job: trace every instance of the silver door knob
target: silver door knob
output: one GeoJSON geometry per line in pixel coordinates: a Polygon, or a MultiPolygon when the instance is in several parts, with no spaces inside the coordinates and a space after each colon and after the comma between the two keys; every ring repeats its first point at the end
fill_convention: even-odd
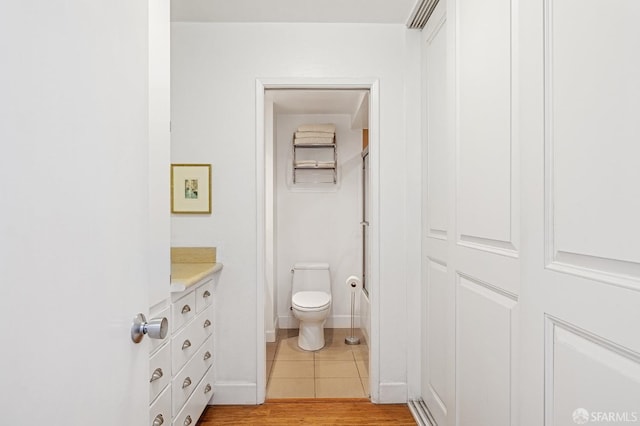
{"type": "Polygon", "coordinates": [[[139,343],[146,333],[150,338],[157,339],[163,339],[166,337],[168,330],[168,321],[166,317],[158,318],[154,318],[147,322],[145,316],[140,312],[134,319],[131,328],[131,338],[134,343],[139,343]]]}

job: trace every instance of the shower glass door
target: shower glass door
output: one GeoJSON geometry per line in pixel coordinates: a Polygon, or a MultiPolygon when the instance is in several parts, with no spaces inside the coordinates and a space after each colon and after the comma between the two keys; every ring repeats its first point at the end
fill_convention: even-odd
{"type": "Polygon", "coordinates": [[[362,224],[362,256],[363,263],[362,267],[363,281],[363,289],[368,296],[368,274],[370,261],[369,238],[369,177],[369,162],[368,147],[362,152],[363,160],[362,185],[363,193],[362,224]]]}

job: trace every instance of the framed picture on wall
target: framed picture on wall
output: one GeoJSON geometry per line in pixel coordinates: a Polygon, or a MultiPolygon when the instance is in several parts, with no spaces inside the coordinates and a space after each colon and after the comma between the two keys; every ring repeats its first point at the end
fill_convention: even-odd
{"type": "Polygon", "coordinates": [[[211,214],[211,164],[171,164],[171,212],[178,214],[211,214]]]}

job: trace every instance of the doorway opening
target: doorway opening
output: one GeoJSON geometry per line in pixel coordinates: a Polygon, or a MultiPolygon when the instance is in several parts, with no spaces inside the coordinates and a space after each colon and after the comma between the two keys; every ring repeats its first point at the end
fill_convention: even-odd
{"type": "Polygon", "coordinates": [[[375,253],[375,219],[363,216],[377,200],[376,169],[363,173],[364,158],[370,164],[377,159],[377,115],[369,113],[377,99],[377,82],[291,84],[287,82],[258,81],[257,93],[258,133],[258,205],[262,207],[258,213],[258,329],[265,333],[258,336],[258,400],[286,398],[375,398],[377,363],[374,349],[377,343],[377,328],[373,320],[377,307],[370,304],[370,295],[374,295],[377,284],[375,253]],[[299,348],[299,320],[292,310],[293,265],[300,262],[320,262],[329,264],[331,304],[323,330],[324,346],[316,351],[299,348]],[[335,168],[328,170],[297,170],[296,133],[303,126],[329,124],[335,128],[334,146],[328,149],[331,158],[316,161],[334,161],[335,168]],[[347,285],[345,278],[355,276],[367,283],[367,291],[358,286],[354,289],[347,285]],[[360,344],[352,345],[352,337],[360,337],[360,344]],[[365,243],[371,246],[365,253],[365,243]],[[365,198],[363,190],[370,191],[365,198]]]}

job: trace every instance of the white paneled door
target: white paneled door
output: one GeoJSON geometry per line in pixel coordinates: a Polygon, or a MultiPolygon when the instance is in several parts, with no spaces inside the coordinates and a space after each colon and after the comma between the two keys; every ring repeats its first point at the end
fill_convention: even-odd
{"type": "Polygon", "coordinates": [[[451,55],[449,45],[451,24],[447,21],[447,6],[442,0],[432,14],[423,31],[423,82],[424,86],[423,113],[424,142],[423,157],[423,245],[422,324],[421,393],[438,425],[448,425],[455,418],[454,351],[455,319],[454,315],[455,295],[453,276],[450,272],[453,246],[451,241],[453,209],[451,202],[453,198],[451,123],[448,119],[451,104],[450,87],[452,80],[449,75],[451,55]]]}
{"type": "Polygon", "coordinates": [[[495,426],[515,424],[516,384],[516,356],[518,331],[520,238],[518,141],[515,137],[512,117],[515,94],[513,90],[512,2],[508,0],[451,0],[440,1],[425,28],[424,33],[425,133],[425,152],[423,247],[424,292],[422,388],[423,397],[437,425],[486,425],[495,426]]]}
{"type": "Polygon", "coordinates": [[[517,111],[517,93],[513,91],[514,84],[512,40],[515,34],[511,16],[516,0],[455,0],[455,7],[455,157],[454,171],[455,193],[455,245],[453,261],[455,296],[455,387],[456,391],[455,424],[503,426],[517,424],[513,408],[517,401],[516,384],[517,349],[520,281],[519,148],[513,118],[517,111]]]}
{"type": "Polygon", "coordinates": [[[148,271],[149,261],[148,116],[147,3],[125,0],[113,0],[49,2],[8,0],[0,3],[0,54],[4,60],[0,72],[0,143],[2,150],[0,157],[0,274],[3,292],[0,302],[1,347],[0,423],[10,425],[89,425],[104,426],[149,424],[148,338],[136,346],[129,334],[134,314],[148,310],[148,271]]]}
{"type": "Polygon", "coordinates": [[[640,424],[640,54],[640,1],[618,0],[605,3],[593,0],[547,0],[521,3],[518,19],[522,36],[519,41],[520,134],[522,151],[522,245],[520,420],[520,425],[640,424]]]}

